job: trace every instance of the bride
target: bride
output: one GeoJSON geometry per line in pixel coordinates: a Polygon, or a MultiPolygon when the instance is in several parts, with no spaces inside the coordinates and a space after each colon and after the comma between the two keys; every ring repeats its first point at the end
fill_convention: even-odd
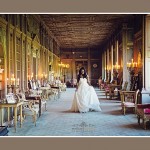
{"type": "Polygon", "coordinates": [[[100,104],[100,103],[97,96],[95,91],[93,87],[89,85],[89,81],[88,76],[84,68],[82,67],[79,71],[79,73],[77,79],[77,87],[75,92],[73,101],[71,109],[71,111],[75,112],[79,112],[83,113],[81,112],[96,111],[101,111],[100,104]]]}

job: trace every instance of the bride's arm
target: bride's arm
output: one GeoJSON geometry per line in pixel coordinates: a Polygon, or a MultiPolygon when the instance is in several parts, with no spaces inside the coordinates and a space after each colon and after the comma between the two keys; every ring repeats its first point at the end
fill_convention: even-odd
{"type": "Polygon", "coordinates": [[[79,74],[77,77],[76,87],[76,91],[77,91],[79,84],[79,74]]]}
{"type": "Polygon", "coordinates": [[[78,82],[76,85],[76,92],[78,88],[78,82]]]}
{"type": "Polygon", "coordinates": [[[90,86],[91,85],[90,82],[88,74],[87,76],[87,82],[90,86]]]}

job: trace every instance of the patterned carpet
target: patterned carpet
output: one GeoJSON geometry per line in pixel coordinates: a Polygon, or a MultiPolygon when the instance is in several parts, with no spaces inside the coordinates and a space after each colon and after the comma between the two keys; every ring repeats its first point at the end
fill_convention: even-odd
{"type": "Polygon", "coordinates": [[[47,102],[47,111],[43,111],[41,117],[38,118],[37,122],[37,126],[35,127],[30,116],[26,118],[21,129],[18,122],[18,126],[16,134],[13,127],[9,128],[9,136],[150,136],[150,128],[149,125],[147,130],[145,130],[140,126],[138,125],[136,116],[132,111],[128,111],[126,115],[122,115],[121,109],[121,105],[119,100],[106,100],[104,93],[105,92],[98,90],[100,89],[95,89],[98,96],[101,104],[102,112],[75,113],[69,112],[68,110],[70,109],[75,89],[73,88],[68,88],[67,91],[61,93],[61,95],[60,99],[54,100],[52,99],[47,102]]]}

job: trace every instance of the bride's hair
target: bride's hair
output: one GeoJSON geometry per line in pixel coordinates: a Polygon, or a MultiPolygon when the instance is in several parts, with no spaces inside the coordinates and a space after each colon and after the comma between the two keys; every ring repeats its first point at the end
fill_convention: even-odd
{"type": "Polygon", "coordinates": [[[85,68],[83,67],[81,67],[79,71],[78,77],[77,78],[77,82],[79,82],[82,72],[83,69],[84,71],[83,78],[87,78],[87,74],[85,68]]]}

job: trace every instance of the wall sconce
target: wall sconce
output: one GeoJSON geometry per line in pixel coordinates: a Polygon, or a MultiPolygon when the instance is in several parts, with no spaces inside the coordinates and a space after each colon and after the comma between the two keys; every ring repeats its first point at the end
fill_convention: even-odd
{"type": "Polygon", "coordinates": [[[18,77],[17,80],[14,76],[14,75],[13,73],[10,79],[8,77],[7,80],[7,86],[15,86],[15,83],[18,87],[20,83],[20,79],[18,77]]]}
{"type": "Polygon", "coordinates": [[[33,77],[33,72],[31,75],[31,80],[33,77]]]}
{"type": "Polygon", "coordinates": [[[2,67],[1,63],[2,61],[2,59],[0,59],[0,91],[2,88],[2,74],[4,70],[2,67]]]}
{"type": "Polygon", "coordinates": [[[133,72],[137,70],[138,66],[137,62],[134,62],[132,58],[131,63],[129,62],[127,62],[127,68],[129,72],[133,72]]]}
{"type": "MultiPolygon", "coordinates": [[[[12,74],[12,79],[11,77],[10,83],[11,85],[15,85],[15,80],[17,79],[14,78],[14,74],[12,74]]],[[[9,80],[9,79],[8,78],[8,80],[9,80]]]]}
{"type": "Polygon", "coordinates": [[[28,78],[29,81],[31,79],[30,76],[30,75],[27,76],[28,78]]]}
{"type": "Polygon", "coordinates": [[[2,60],[0,57],[0,73],[3,73],[4,69],[3,69],[1,64],[2,60]]]}
{"type": "Polygon", "coordinates": [[[61,62],[62,63],[58,64],[60,67],[65,68],[69,68],[71,66],[68,64],[64,64],[61,62]]]}
{"type": "Polygon", "coordinates": [[[58,66],[62,67],[63,65],[62,61],[59,65],[58,63],[58,66]]]}
{"type": "Polygon", "coordinates": [[[3,70],[0,66],[0,73],[3,73],[4,69],[3,70]]]}
{"type": "Polygon", "coordinates": [[[116,63],[113,67],[113,69],[118,70],[120,69],[120,65],[118,65],[117,61],[116,63]]]}
{"type": "Polygon", "coordinates": [[[107,65],[106,70],[108,72],[112,71],[111,70],[111,67],[107,65]]]}
{"type": "Polygon", "coordinates": [[[47,74],[45,74],[45,78],[47,78],[47,74]]]}
{"type": "Polygon", "coordinates": [[[65,64],[65,68],[69,69],[68,68],[71,66],[69,64],[65,64]]]}
{"type": "Polygon", "coordinates": [[[120,64],[119,66],[117,61],[116,63],[113,67],[113,76],[114,78],[118,78],[118,70],[120,70],[121,66],[120,68],[120,64]]]}
{"type": "Polygon", "coordinates": [[[44,71],[41,75],[42,80],[43,79],[47,78],[47,73],[46,75],[44,71]]]}

